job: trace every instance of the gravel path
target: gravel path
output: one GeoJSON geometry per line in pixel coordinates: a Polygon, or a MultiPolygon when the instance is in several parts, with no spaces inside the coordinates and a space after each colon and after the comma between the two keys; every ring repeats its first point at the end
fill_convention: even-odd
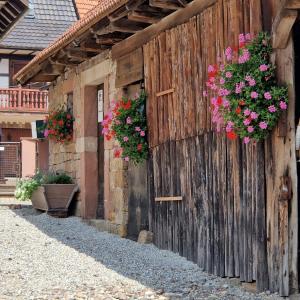
{"type": "Polygon", "coordinates": [[[200,271],[196,265],[170,252],[160,250],[152,245],[143,245],[105,233],[100,233],[95,229],[81,222],[79,218],[57,219],[36,212],[30,207],[12,210],[0,205],[0,300],[11,299],[15,300],[46,299],[169,299],[226,299],[230,300],[247,299],[281,299],[275,295],[255,294],[249,293],[223,279],[216,278],[200,271]]]}

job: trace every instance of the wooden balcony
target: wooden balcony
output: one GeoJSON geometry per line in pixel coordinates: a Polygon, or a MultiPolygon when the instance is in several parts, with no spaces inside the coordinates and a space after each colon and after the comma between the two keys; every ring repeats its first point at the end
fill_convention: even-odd
{"type": "Polygon", "coordinates": [[[8,88],[6,89],[0,88],[0,111],[13,112],[31,112],[48,113],[48,91],[42,91],[35,89],[13,88],[8,88]]]}

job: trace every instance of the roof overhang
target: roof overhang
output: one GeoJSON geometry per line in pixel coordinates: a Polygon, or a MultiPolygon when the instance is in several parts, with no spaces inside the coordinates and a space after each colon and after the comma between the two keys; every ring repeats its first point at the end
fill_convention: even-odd
{"type": "Polygon", "coordinates": [[[161,32],[168,29],[185,22],[208,7],[214,4],[218,0],[110,0],[104,0],[82,19],[78,21],[64,34],[60,38],[47,48],[38,54],[34,59],[15,75],[15,80],[22,84],[30,82],[50,82],[54,80],[69,68],[76,66],[86,60],[108,49],[112,49],[113,58],[120,57],[138,48],[161,32]]]}
{"type": "Polygon", "coordinates": [[[15,24],[23,14],[27,11],[28,7],[28,0],[0,0],[0,39],[3,39],[5,36],[15,24]]]}

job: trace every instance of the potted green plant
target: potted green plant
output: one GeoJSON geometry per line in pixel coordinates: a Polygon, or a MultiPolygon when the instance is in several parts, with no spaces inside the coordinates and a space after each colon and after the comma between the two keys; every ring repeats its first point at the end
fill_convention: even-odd
{"type": "Polygon", "coordinates": [[[68,209],[73,197],[78,190],[78,185],[74,183],[71,177],[64,173],[50,173],[43,176],[42,181],[42,187],[44,188],[44,192],[48,206],[47,213],[53,215],[60,216],[64,216],[68,213],[68,209]]]}
{"type": "Polygon", "coordinates": [[[48,214],[59,217],[66,217],[68,213],[68,209],[71,202],[75,194],[78,190],[78,185],[74,183],[71,177],[64,173],[59,173],[51,172],[47,174],[38,173],[32,178],[25,179],[18,182],[15,195],[17,199],[24,200],[31,199],[34,208],[40,210],[47,211],[48,214]]]}

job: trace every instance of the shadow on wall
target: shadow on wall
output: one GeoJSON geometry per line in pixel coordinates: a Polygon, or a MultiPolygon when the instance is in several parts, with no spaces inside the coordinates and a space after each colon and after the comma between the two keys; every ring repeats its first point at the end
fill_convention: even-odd
{"type": "Polygon", "coordinates": [[[163,288],[166,292],[183,289],[184,290],[196,285],[203,285],[203,274],[198,266],[173,253],[164,250],[160,250],[153,245],[142,245],[127,239],[123,239],[116,235],[112,235],[104,232],[99,232],[94,228],[82,223],[79,218],[73,217],[65,219],[57,219],[44,214],[38,213],[32,208],[27,208],[14,211],[17,215],[32,224],[42,232],[48,236],[82,253],[95,259],[95,263],[99,263],[123,276],[137,281],[145,286],[158,290],[163,288]]]}

